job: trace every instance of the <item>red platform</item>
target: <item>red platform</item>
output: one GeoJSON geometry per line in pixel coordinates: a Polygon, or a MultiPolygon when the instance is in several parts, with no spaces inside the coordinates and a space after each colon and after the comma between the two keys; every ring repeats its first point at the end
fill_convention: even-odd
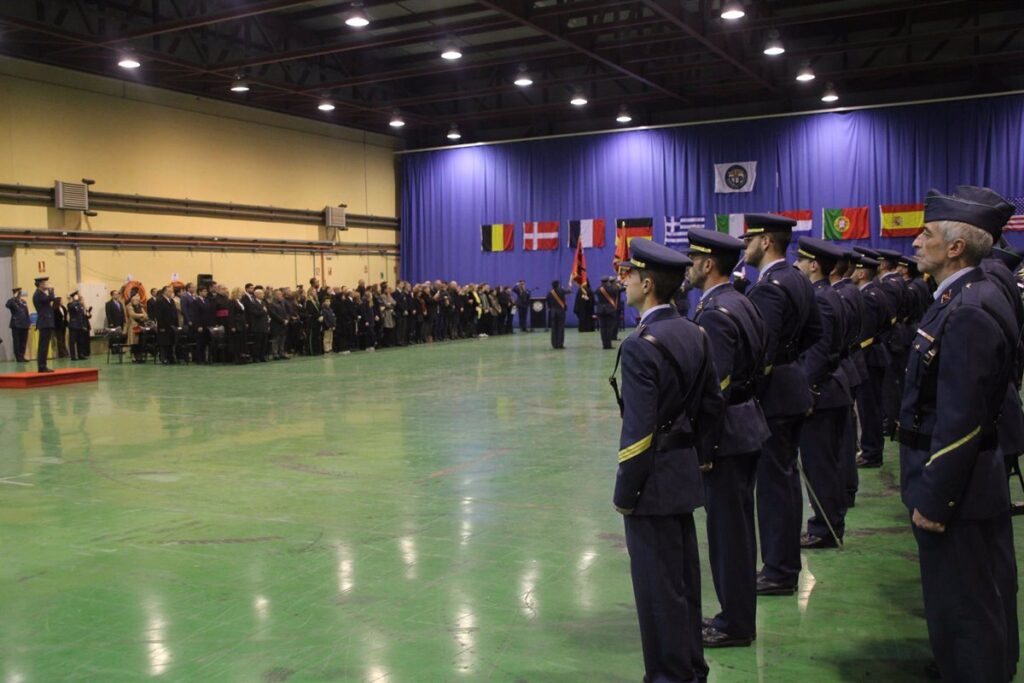
{"type": "Polygon", "coordinates": [[[21,372],[0,374],[0,388],[22,389],[98,381],[98,369],[82,368],[84,369],[55,369],[53,373],[21,372]]]}

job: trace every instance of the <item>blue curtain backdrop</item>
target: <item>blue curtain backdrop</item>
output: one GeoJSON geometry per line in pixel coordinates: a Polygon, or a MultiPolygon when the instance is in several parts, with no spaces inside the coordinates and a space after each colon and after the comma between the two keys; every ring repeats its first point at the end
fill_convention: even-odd
{"type": "MultiPolygon", "coordinates": [[[[1024,96],[1009,96],[951,102],[545,140],[406,154],[400,157],[402,278],[415,282],[431,279],[510,284],[523,277],[537,295],[546,292],[553,279],[568,281],[574,252],[567,247],[569,219],[605,218],[605,247],[585,250],[591,283],[612,272],[615,218],[653,217],[655,241],[664,240],[664,216],[705,216],[707,228],[714,228],[714,214],[811,209],[814,236],[822,236],[822,208],[870,207],[871,239],[847,241],[849,245],[883,246],[912,254],[911,238],[880,238],[878,205],[921,202],[929,187],[951,192],[959,184],[986,185],[1009,197],[1024,196],[1024,96]],[[714,163],[758,161],[755,191],[747,193],[715,194],[714,163]],[[562,242],[556,251],[524,252],[523,221],[560,221],[562,242]],[[479,226],[491,223],[514,223],[516,243],[512,252],[482,253],[479,226]]],[[[1016,248],[1024,248],[1024,234],[1009,233],[1008,238],[1016,248]]]]}

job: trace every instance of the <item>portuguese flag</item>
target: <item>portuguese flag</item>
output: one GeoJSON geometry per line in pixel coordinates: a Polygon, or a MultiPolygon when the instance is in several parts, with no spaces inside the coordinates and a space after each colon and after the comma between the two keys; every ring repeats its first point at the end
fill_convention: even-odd
{"type": "Polygon", "coordinates": [[[823,209],[823,238],[829,240],[869,239],[870,235],[869,222],[869,207],[858,207],[834,209],[823,209]]]}
{"type": "Polygon", "coordinates": [[[481,226],[481,248],[483,252],[492,252],[513,251],[513,224],[485,224],[481,226]]]}
{"type": "Polygon", "coordinates": [[[898,205],[880,205],[881,221],[881,236],[886,237],[915,237],[923,230],[924,222],[924,204],[900,204],[898,205]]]}

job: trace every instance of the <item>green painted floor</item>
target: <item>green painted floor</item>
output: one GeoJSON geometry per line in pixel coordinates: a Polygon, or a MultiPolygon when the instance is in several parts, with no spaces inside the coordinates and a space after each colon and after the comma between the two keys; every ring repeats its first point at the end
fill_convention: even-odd
{"type": "MultiPolygon", "coordinates": [[[[619,421],[606,379],[615,356],[600,350],[597,335],[568,332],[566,351],[552,351],[543,333],[243,367],[108,366],[95,357],[100,383],[0,394],[0,682],[51,681],[381,681],[638,682],[642,668],[621,520],[610,505],[619,421]]],[[[891,452],[890,465],[864,474],[858,506],[849,514],[847,550],[809,553],[798,597],[761,599],[756,646],[747,649],[708,651],[712,681],[916,681],[928,657],[914,546],[899,499],[891,452]]],[[[709,571],[702,572],[706,613],[716,607],[709,571]]]]}

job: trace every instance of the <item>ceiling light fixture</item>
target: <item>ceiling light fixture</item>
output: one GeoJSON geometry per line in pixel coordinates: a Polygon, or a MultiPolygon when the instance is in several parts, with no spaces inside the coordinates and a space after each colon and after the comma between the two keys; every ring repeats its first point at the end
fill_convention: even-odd
{"type": "Polygon", "coordinates": [[[582,92],[576,91],[571,98],[570,103],[574,106],[581,107],[586,105],[588,101],[582,92]]]}
{"type": "Polygon", "coordinates": [[[625,106],[621,107],[616,119],[617,123],[628,123],[632,121],[632,118],[629,113],[627,108],[625,106]]]}
{"type": "Polygon", "coordinates": [[[128,55],[122,55],[118,63],[121,68],[132,70],[137,69],[141,67],[141,62],[137,60],[134,56],[128,55]]]}
{"type": "Polygon", "coordinates": [[[454,43],[449,43],[444,48],[441,54],[441,57],[446,60],[451,61],[458,60],[463,56],[461,52],[454,43]]]}
{"type": "Polygon", "coordinates": [[[809,65],[804,65],[799,71],[795,79],[800,82],[807,82],[811,81],[815,79],[815,75],[813,71],[809,65]]]}
{"type": "Polygon", "coordinates": [[[525,63],[519,66],[517,77],[514,81],[514,85],[521,87],[527,87],[533,84],[533,81],[528,72],[525,63]]]}
{"type": "Polygon", "coordinates": [[[456,124],[452,124],[448,133],[447,134],[447,138],[450,140],[458,140],[462,137],[458,127],[456,124]]]}
{"type": "Polygon", "coordinates": [[[782,43],[777,32],[773,31],[769,36],[769,38],[764,47],[763,53],[768,56],[777,56],[781,55],[785,52],[785,48],[782,43]]]}
{"type": "Polygon", "coordinates": [[[350,11],[345,18],[345,24],[353,28],[363,28],[369,25],[369,20],[362,8],[362,3],[354,3],[350,11]]]}
{"type": "Polygon", "coordinates": [[[332,102],[328,100],[323,100],[318,105],[318,109],[323,112],[329,112],[334,111],[336,107],[332,102]]]}
{"type": "Polygon", "coordinates": [[[390,126],[394,128],[401,128],[405,126],[405,123],[401,116],[395,113],[392,117],[389,123],[390,126]]]}
{"type": "Polygon", "coordinates": [[[832,103],[837,101],[839,97],[832,83],[829,82],[820,100],[827,103],[832,103]]]}
{"type": "Polygon", "coordinates": [[[250,87],[246,81],[242,80],[242,76],[236,76],[234,81],[230,88],[231,92],[240,93],[245,93],[250,91],[250,87]]]}
{"type": "Polygon", "coordinates": [[[745,17],[745,12],[741,4],[735,1],[729,1],[723,3],[720,15],[722,19],[729,21],[735,21],[745,17]]]}

